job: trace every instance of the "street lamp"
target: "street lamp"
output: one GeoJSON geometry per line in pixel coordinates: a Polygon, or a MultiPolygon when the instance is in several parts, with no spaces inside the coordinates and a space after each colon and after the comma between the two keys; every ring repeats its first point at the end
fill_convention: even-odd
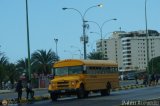
{"type": "Polygon", "coordinates": [[[29,81],[31,78],[31,71],[30,58],[30,45],[29,32],[29,25],[28,12],[28,1],[26,0],[26,18],[27,32],[27,40],[28,54],[28,73],[29,81]]]}
{"type": "Polygon", "coordinates": [[[102,7],[102,4],[98,4],[100,5],[95,5],[90,7],[86,9],[83,15],[82,14],[80,11],[74,8],[63,8],[61,9],[65,10],[69,9],[74,10],[80,14],[83,24],[82,26],[83,30],[83,36],[81,37],[81,41],[83,41],[84,51],[84,58],[85,60],[87,56],[86,55],[86,43],[88,43],[88,37],[86,35],[86,30],[87,26],[85,20],[85,16],[89,9],[90,11],[91,8],[98,7],[102,7]]]}
{"type": "MultiPolygon", "coordinates": [[[[95,23],[98,27],[100,31],[101,32],[96,34],[100,34],[101,40],[101,47],[102,57],[103,59],[103,55],[102,44],[103,44],[102,41],[103,31],[103,27],[105,24],[106,23],[110,21],[114,21],[112,20],[116,21],[118,19],[115,18],[111,19],[110,19],[103,22],[101,26],[96,22],[94,21],[84,21],[87,22],[95,23]]],[[[95,33],[97,32],[92,32],[95,33]]]]}
{"type": "Polygon", "coordinates": [[[100,33],[91,31],[90,33],[94,34],[92,33],[97,34],[101,36],[101,34],[100,33]]]}
{"type": "Polygon", "coordinates": [[[57,47],[58,40],[59,39],[55,38],[54,39],[56,46],[56,54],[58,58],[58,54],[57,47]]]}
{"type": "MultiPolygon", "coordinates": [[[[108,32],[101,38],[105,39],[108,34],[112,33],[114,32],[108,32]]],[[[93,31],[89,32],[93,34],[101,35],[101,34],[97,32],[91,32],[93,31]]]]}
{"type": "Polygon", "coordinates": [[[147,51],[147,71],[149,74],[149,69],[148,65],[149,61],[149,45],[148,38],[148,34],[147,21],[147,0],[145,0],[145,19],[146,33],[146,41],[147,49],[146,47],[147,51]]]}
{"type": "Polygon", "coordinates": [[[113,32],[110,32],[106,33],[103,37],[103,39],[105,39],[107,35],[112,33],[113,35],[113,32]]]}

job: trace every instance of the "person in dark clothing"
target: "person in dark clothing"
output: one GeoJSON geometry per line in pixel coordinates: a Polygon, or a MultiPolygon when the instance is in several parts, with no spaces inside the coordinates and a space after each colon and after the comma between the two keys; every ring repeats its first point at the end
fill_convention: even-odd
{"type": "Polygon", "coordinates": [[[143,80],[143,83],[146,87],[148,84],[148,77],[145,73],[143,80]]]}
{"type": "Polygon", "coordinates": [[[151,76],[151,85],[154,86],[155,84],[155,76],[154,72],[151,76]]]}
{"type": "Polygon", "coordinates": [[[156,73],[155,78],[155,85],[157,85],[159,80],[159,77],[156,73]]]}
{"type": "Polygon", "coordinates": [[[23,81],[19,80],[16,86],[16,91],[18,94],[18,101],[19,103],[22,97],[22,91],[23,85],[22,87],[22,82],[23,81]]]}
{"type": "Polygon", "coordinates": [[[32,88],[31,82],[30,79],[27,83],[26,89],[27,97],[26,97],[28,101],[29,96],[29,94],[32,100],[34,97],[34,92],[32,88]]]}
{"type": "Polygon", "coordinates": [[[138,83],[138,77],[136,73],[135,75],[135,81],[137,85],[138,83]]]}

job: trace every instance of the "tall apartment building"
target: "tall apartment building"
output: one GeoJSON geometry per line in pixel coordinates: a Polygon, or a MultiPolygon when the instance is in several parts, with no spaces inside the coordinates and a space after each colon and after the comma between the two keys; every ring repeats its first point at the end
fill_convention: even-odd
{"type": "MultiPolygon", "coordinates": [[[[97,49],[97,51],[102,51],[103,55],[105,59],[109,59],[113,60],[117,62],[119,66],[119,71],[123,71],[142,70],[146,70],[147,64],[147,53],[146,32],[142,30],[138,31],[129,32],[119,31],[115,31],[110,38],[102,40],[102,47],[101,45],[101,41],[97,41],[96,45],[97,49]]],[[[155,57],[160,56],[160,35],[157,31],[153,30],[148,30],[148,42],[149,60],[150,60],[155,57]]]]}

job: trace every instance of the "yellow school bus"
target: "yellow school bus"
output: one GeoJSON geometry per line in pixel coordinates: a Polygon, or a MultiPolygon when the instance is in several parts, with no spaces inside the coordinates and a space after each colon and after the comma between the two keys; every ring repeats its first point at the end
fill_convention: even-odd
{"type": "Polygon", "coordinates": [[[67,60],[63,60],[56,62],[53,66],[54,73],[54,77],[50,82],[48,89],[48,91],[50,94],[52,101],[56,101],[55,100],[62,95],[77,95],[78,98],[83,98],[87,97],[90,92],[100,92],[102,96],[109,95],[110,95],[110,90],[115,88],[119,87],[119,83],[118,66],[114,61],[108,60],[83,60],[73,59],[69,59],[67,60]]]}

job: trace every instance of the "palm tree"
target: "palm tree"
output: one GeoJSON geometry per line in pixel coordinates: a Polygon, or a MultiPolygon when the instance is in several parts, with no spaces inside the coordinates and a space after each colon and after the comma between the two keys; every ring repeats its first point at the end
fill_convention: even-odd
{"type": "Polygon", "coordinates": [[[28,59],[26,58],[24,59],[22,59],[18,60],[16,65],[17,69],[18,70],[22,72],[27,71],[28,67],[28,59]]]}
{"type": "Polygon", "coordinates": [[[0,53],[0,86],[2,86],[2,82],[5,80],[6,76],[6,66],[8,63],[8,58],[2,53],[0,53]]]}
{"type": "Polygon", "coordinates": [[[89,59],[102,60],[102,53],[100,52],[90,52],[90,54],[88,56],[89,59]]]}
{"type": "Polygon", "coordinates": [[[8,63],[6,66],[6,69],[7,73],[6,71],[7,77],[6,75],[7,80],[11,82],[12,85],[15,83],[13,82],[19,80],[19,78],[21,74],[22,73],[17,70],[16,69],[16,65],[12,63],[8,63]]]}
{"type": "Polygon", "coordinates": [[[16,67],[13,63],[9,63],[8,59],[5,55],[4,53],[0,52],[0,85],[2,88],[2,82],[8,81],[12,81],[11,82],[13,85],[14,81],[18,79],[19,77],[18,78],[19,75],[17,71],[16,72],[16,67]]]}
{"type": "Polygon", "coordinates": [[[156,57],[155,57],[150,60],[148,65],[149,67],[149,74],[154,74],[152,73],[160,74],[160,56],[156,57]]]}
{"type": "Polygon", "coordinates": [[[25,73],[27,78],[28,78],[28,59],[26,58],[22,59],[21,59],[17,61],[16,68],[17,71],[22,74],[23,73],[25,73]]]}
{"type": "Polygon", "coordinates": [[[44,74],[45,75],[50,74],[51,70],[52,64],[59,59],[55,52],[51,51],[51,48],[48,52],[45,50],[38,50],[34,52],[31,56],[32,64],[33,68],[32,66],[33,71],[44,74]]]}
{"type": "Polygon", "coordinates": [[[0,57],[0,64],[2,65],[6,65],[8,63],[8,59],[5,55],[1,54],[0,57]]]}

